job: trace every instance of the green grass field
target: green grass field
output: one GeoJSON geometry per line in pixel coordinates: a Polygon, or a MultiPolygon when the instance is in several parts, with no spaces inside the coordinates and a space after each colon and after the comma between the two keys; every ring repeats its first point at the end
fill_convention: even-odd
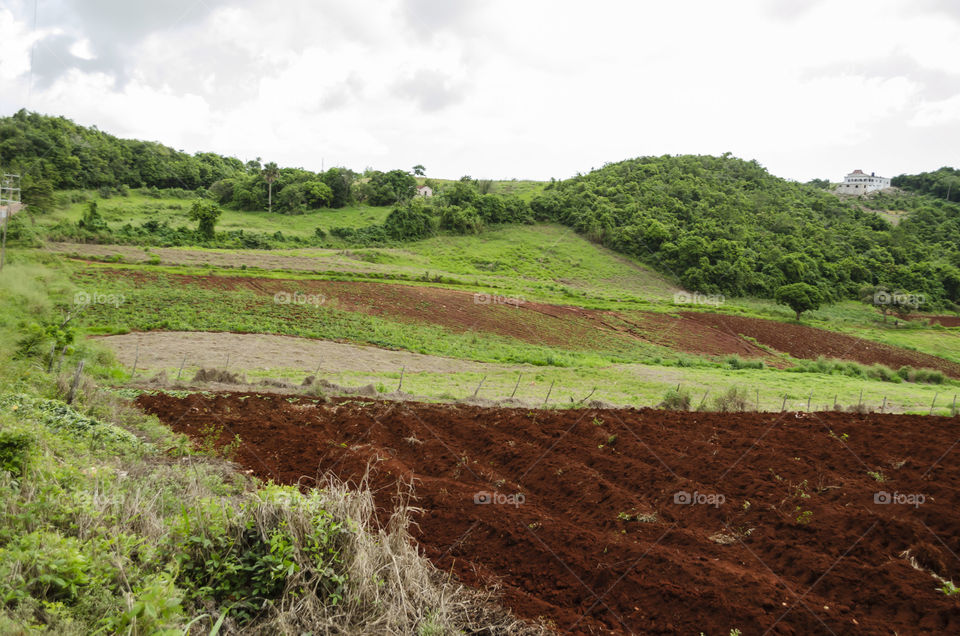
{"type": "MultiPolygon", "coordinates": [[[[165,253],[161,263],[57,264],[76,288],[122,294],[127,300],[121,307],[92,306],[83,318],[86,333],[119,333],[152,329],[268,333],[341,341],[482,362],[530,366],[534,393],[557,381],[565,400],[578,399],[600,386],[599,398],[620,404],[657,405],[669,387],[684,384],[700,394],[709,392],[706,402],[736,383],[760,392],[761,409],[778,409],[784,401],[805,403],[813,390],[813,406],[855,403],[861,391],[878,405],[886,395],[890,409],[920,411],[939,393],[949,392],[950,388],[770,369],[732,369],[721,360],[698,358],[639,341],[629,345],[602,338],[561,347],[537,345],[485,332],[457,333],[436,325],[405,322],[330,307],[310,308],[269,304],[252,292],[205,289],[171,283],[170,274],[252,276],[295,281],[316,278],[381,281],[485,291],[532,300],[611,310],[639,309],[669,312],[704,309],[789,322],[792,312],[765,299],[728,298],[716,308],[674,305],[675,284],[643,264],[596,245],[562,225],[540,224],[493,227],[475,236],[440,236],[387,248],[256,250],[209,250],[182,247],[165,253]],[[283,257],[297,259],[299,269],[284,267],[283,257]],[[116,275],[126,270],[139,274],[134,278],[116,275]],[[217,264],[217,258],[228,256],[232,264],[217,264]],[[207,259],[213,266],[198,266],[207,259]]],[[[847,301],[804,314],[803,323],[913,350],[960,362],[960,329],[892,325],[868,305],[847,301]]],[[[359,227],[383,221],[389,208],[347,208],[317,211],[301,216],[225,211],[218,228],[310,235],[318,225],[359,227]]],[[[109,223],[137,223],[159,217],[187,225],[188,200],[134,195],[100,200],[100,209],[109,223]]],[[[435,397],[471,394],[480,378],[470,373],[411,373],[408,390],[435,397]]],[[[516,377],[513,371],[494,371],[485,382],[483,393],[507,395],[516,377]]],[[[77,202],[43,219],[42,223],[79,219],[84,204],[77,202]]],[[[531,195],[545,184],[533,182],[497,182],[493,188],[515,188],[516,195],[531,195]]],[[[390,385],[392,378],[347,373],[342,381],[390,385]]],[[[97,368],[117,382],[125,375],[106,363],[97,368]]],[[[275,369],[276,375],[293,377],[299,371],[275,369]]],[[[28,253],[14,250],[15,258],[36,259],[28,253]]]]}
{"type": "MultiPolygon", "coordinates": [[[[243,230],[249,232],[272,233],[280,231],[289,236],[313,236],[318,226],[326,231],[334,227],[346,227],[357,228],[381,223],[391,211],[390,207],[350,206],[345,208],[312,210],[305,214],[297,215],[288,215],[263,211],[239,211],[225,208],[217,226],[219,231],[243,230]]],[[[98,210],[110,226],[118,226],[127,223],[137,226],[151,220],[166,221],[173,227],[184,225],[192,227],[196,224],[188,218],[191,203],[190,199],[166,197],[155,198],[132,191],[128,196],[117,196],[102,198],[91,192],[82,193],[98,203],[98,210]]],[[[69,204],[37,219],[41,226],[50,225],[63,220],[75,223],[79,221],[88,204],[84,201],[69,204]]]]}

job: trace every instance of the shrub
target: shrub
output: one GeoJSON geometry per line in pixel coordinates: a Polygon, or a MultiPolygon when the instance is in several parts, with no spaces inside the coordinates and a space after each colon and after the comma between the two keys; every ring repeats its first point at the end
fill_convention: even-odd
{"type": "Polygon", "coordinates": [[[727,391],[714,399],[714,405],[716,410],[724,412],[742,412],[748,410],[749,400],[746,389],[735,387],[730,387],[727,391]]]}
{"type": "Polygon", "coordinates": [[[0,430],[0,471],[10,472],[14,479],[22,477],[28,465],[31,451],[34,445],[34,437],[25,432],[5,430],[0,430]]]}
{"type": "Polygon", "coordinates": [[[689,390],[684,387],[679,387],[668,390],[660,407],[672,410],[690,410],[691,402],[691,395],[689,390]]]}
{"type": "Polygon", "coordinates": [[[724,359],[724,364],[735,370],[744,369],[763,369],[765,365],[764,361],[760,359],[744,359],[737,355],[731,355],[724,359]]]}

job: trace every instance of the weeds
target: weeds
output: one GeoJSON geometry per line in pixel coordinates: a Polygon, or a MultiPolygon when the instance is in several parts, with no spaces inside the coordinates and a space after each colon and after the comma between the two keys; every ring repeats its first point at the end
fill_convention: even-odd
{"type": "Polygon", "coordinates": [[[749,410],[750,404],[750,399],[745,389],[737,387],[730,387],[727,391],[714,399],[714,404],[715,410],[723,412],[743,412],[749,410]]]}
{"type": "Polygon", "coordinates": [[[668,390],[660,407],[672,410],[677,410],[686,411],[690,410],[692,399],[690,392],[687,388],[678,386],[677,388],[668,390]]]}

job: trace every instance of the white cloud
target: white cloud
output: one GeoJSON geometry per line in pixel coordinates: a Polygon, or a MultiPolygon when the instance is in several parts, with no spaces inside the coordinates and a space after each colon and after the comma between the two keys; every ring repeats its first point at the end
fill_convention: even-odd
{"type": "Polygon", "coordinates": [[[191,151],[210,150],[315,169],[333,164],[387,169],[423,163],[434,176],[563,177],[623,158],[645,154],[726,152],[757,159],[779,175],[800,179],[822,176],[838,178],[855,165],[890,173],[917,171],[956,161],[945,144],[911,145],[910,134],[957,123],[960,80],[960,20],[944,19],[942,5],[921,6],[905,1],[785,3],[755,0],[734,4],[692,0],[656,4],[603,0],[590,4],[541,0],[449,3],[444,0],[393,0],[350,2],[293,0],[279,5],[264,2],[206,3],[203,12],[187,12],[184,5],[151,17],[159,27],[136,21],[137,38],[123,37],[123,48],[105,46],[111,30],[138,18],[130,12],[102,19],[96,14],[47,15],[40,28],[70,35],[69,59],[60,70],[44,67],[52,81],[34,87],[30,104],[18,104],[29,66],[31,16],[0,11],[0,30],[13,36],[0,54],[0,106],[8,112],[20,107],[67,116],[118,134],[154,139],[191,151]]]}
{"type": "Polygon", "coordinates": [[[933,127],[953,123],[960,123],[960,93],[950,98],[933,102],[927,102],[920,104],[914,116],[908,123],[913,126],[926,127],[933,127]]]}

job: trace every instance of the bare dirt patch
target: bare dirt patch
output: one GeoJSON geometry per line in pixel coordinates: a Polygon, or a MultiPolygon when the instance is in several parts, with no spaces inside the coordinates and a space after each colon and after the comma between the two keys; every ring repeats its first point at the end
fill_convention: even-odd
{"type": "Polygon", "coordinates": [[[843,334],[801,325],[753,318],[707,313],[688,312],[683,315],[691,320],[726,332],[732,335],[744,335],[755,339],[760,343],[799,358],[814,359],[821,357],[852,360],[865,364],[882,364],[894,369],[904,366],[935,369],[955,378],[960,378],[960,365],[941,358],[843,334]]]}
{"type": "Polygon", "coordinates": [[[222,443],[240,434],[239,462],[267,480],[307,484],[328,470],[347,480],[359,480],[373,460],[372,484],[384,515],[393,505],[397,479],[414,482],[421,513],[415,538],[431,561],[473,585],[501,584],[505,602],[522,617],[547,620],[565,633],[726,634],[736,627],[747,633],[798,634],[960,633],[960,597],[943,595],[934,576],[960,581],[959,466],[950,450],[960,435],[960,419],[842,414],[731,414],[620,410],[547,411],[349,400],[322,403],[276,395],[241,394],[173,396],[143,394],[137,402],[177,430],[196,436],[208,425],[222,426],[222,443]],[[885,500],[879,494],[924,496],[920,505],[885,500]]]}
{"type": "Polygon", "coordinates": [[[301,369],[312,374],[319,364],[322,371],[386,373],[399,371],[404,366],[408,372],[485,372],[495,370],[519,368],[358,345],[277,335],[194,332],[148,332],[96,337],[99,341],[111,347],[122,364],[132,368],[139,347],[138,367],[142,369],[178,368],[186,356],[186,366],[224,367],[229,356],[230,368],[248,370],[301,369]]]}

